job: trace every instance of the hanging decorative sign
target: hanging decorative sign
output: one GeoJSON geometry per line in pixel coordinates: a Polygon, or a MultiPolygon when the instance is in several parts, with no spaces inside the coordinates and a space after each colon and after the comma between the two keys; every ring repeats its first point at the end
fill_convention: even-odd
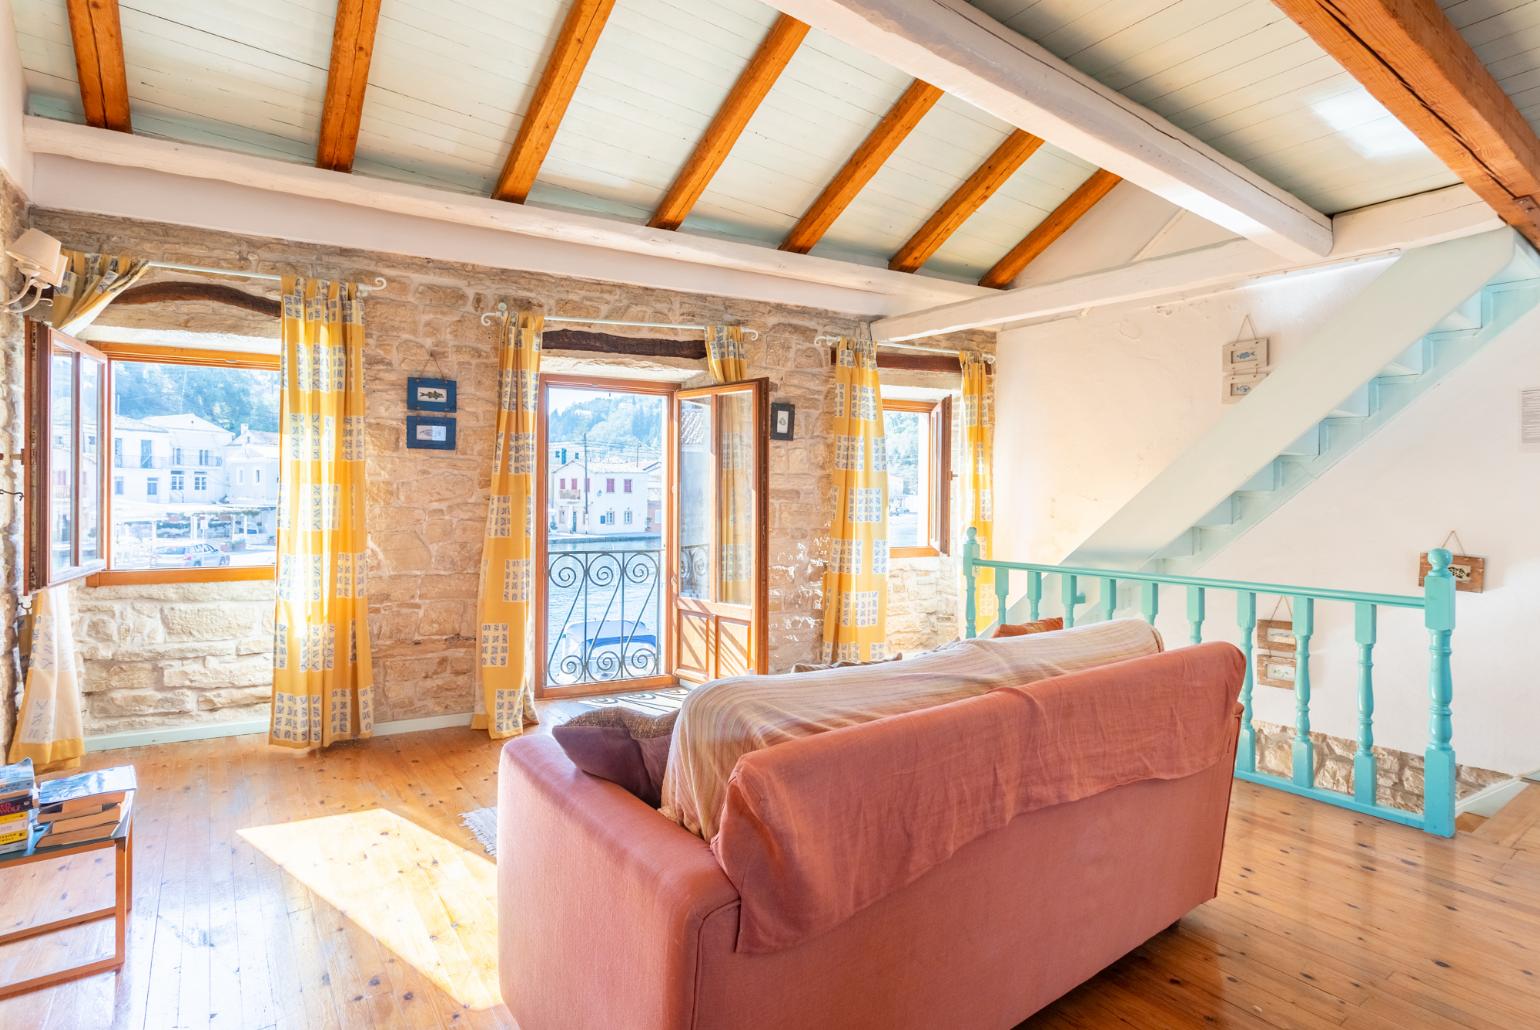
{"type": "Polygon", "coordinates": [[[1256,630],[1254,664],[1256,683],[1293,690],[1296,681],[1298,641],[1294,631],[1291,607],[1286,598],[1280,597],[1276,602],[1270,618],[1258,620],[1256,630]],[[1287,611],[1288,619],[1278,618],[1280,608],[1287,611]]]}
{"type": "Polygon", "coordinates": [[[1297,657],[1292,655],[1260,654],[1255,657],[1256,667],[1256,682],[1261,685],[1294,690],[1297,674],[1297,657]]]}
{"type": "Polygon", "coordinates": [[[1268,619],[1258,621],[1256,629],[1256,644],[1258,649],[1266,651],[1294,652],[1297,648],[1297,640],[1294,634],[1292,621],[1268,619]]]}
{"type": "MultiPolygon", "coordinates": [[[[1448,569],[1455,581],[1456,591],[1482,593],[1484,588],[1485,558],[1481,557],[1454,553],[1448,569]]],[[[1427,551],[1419,555],[1419,566],[1418,585],[1422,586],[1431,568],[1427,551]]],[[[1463,543],[1455,531],[1451,531],[1445,538],[1440,547],[1447,547],[1451,540],[1463,551],[1463,543]]]]}
{"type": "Polygon", "coordinates": [[[407,386],[407,408],[411,410],[440,412],[455,412],[457,408],[457,389],[455,380],[418,377],[408,377],[407,386]]]}
{"type": "Polygon", "coordinates": [[[412,415],[407,417],[407,447],[413,449],[425,449],[456,450],[456,421],[453,417],[423,416],[412,415]]]}
{"type": "Polygon", "coordinates": [[[1255,336],[1248,314],[1244,319],[1236,340],[1224,346],[1222,362],[1222,398],[1225,403],[1234,403],[1249,395],[1270,373],[1270,348],[1268,338],[1255,336]]]}

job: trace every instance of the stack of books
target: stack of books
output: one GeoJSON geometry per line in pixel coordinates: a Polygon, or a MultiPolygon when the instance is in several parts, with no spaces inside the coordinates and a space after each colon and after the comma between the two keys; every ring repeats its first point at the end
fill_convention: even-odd
{"type": "Polygon", "coordinates": [[[137,786],[133,766],[121,766],[45,781],[38,787],[36,820],[41,830],[35,847],[40,851],[109,838],[116,833],[125,811],[125,801],[137,786]]]}
{"type": "Polygon", "coordinates": [[[26,850],[30,842],[31,818],[37,803],[37,788],[31,758],[16,763],[0,767],[0,856],[26,850]]]}

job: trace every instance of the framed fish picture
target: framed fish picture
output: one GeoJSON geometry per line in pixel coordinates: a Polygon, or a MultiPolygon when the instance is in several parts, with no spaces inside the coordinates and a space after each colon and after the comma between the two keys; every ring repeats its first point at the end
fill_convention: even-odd
{"type": "Polygon", "coordinates": [[[455,412],[457,408],[457,385],[455,380],[418,377],[409,377],[407,383],[407,406],[408,410],[439,412],[455,412]]]}

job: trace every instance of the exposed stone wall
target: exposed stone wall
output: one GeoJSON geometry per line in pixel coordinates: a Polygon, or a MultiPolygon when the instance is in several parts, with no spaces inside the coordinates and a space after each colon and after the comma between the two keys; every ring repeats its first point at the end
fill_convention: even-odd
{"type": "MultiPolygon", "coordinates": [[[[1421,812],[1423,807],[1423,755],[1375,746],[1378,798],[1381,803],[1403,810],[1421,812]]],[[[1312,731],[1316,781],[1319,787],[1351,794],[1354,788],[1353,756],[1358,748],[1355,741],[1312,731]]],[[[1257,720],[1257,765],[1263,771],[1285,777],[1291,774],[1294,727],[1257,720]]],[[[1509,779],[1505,773],[1457,764],[1457,797],[1463,798],[1491,784],[1509,779]]]]}
{"type": "MultiPolygon", "coordinates": [[[[824,311],[332,248],[92,215],[38,210],[33,215],[40,226],[78,249],[119,251],[167,261],[355,279],[389,278],[389,287],[371,295],[365,308],[370,550],[369,591],[379,722],[461,712],[470,708],[475,649],[474,611],[495,410],[497,331],[478,320],[500,300],[557,314],[644,321],[745,324],[761,334],[747,346],[750,375],[769,377],[772,398],[797,405],[797,440],[771,443],[769,467],[769,638],[772,669],[815,656],[822,633],[821,586],[832,518],[832,373],[826,351],[812,342],[820,333],[856,333],[856,319],[824,311]],[[407,451],[404,446],[406,377],[440,367],[459,383],[458,451],[407,451]]],[[[234,602],[256,611],[271,596],[255,597],[251,584],[84,589],[80,595],[82,648],[89,654],[88,732],[237,717],[261,709],[259,684],[246,682],[256,664],[254,617],[198,635],[169,611],[234,602]],[[119,687],[113,649],[121,645],[147,657],[122,664],[162,661],[161,680],[140,669],[137,686],[119,687]]],[[[100,324],[268,335],[278,328],[223,309],[160,305],[153,308],[109,309],[100,324]]],[[[896,575],[897,634],[911,650],[924,627],[938,643],[956,636],[955,611],[941,613],[910,602],[929,587],[930,569],[896,575]]],[[[971,332],[938,342],[992,351],[993,334],[971,332]]],[[[596,368],[595,360],[547,355],[547,369],[596,368]]],[[[613,374],[647,363],[614,356],[596,366],[613,374]]],[[[929,559],[934,571],[952,560],[929,559]]]]}
{"type": "MultiPolygon", "coordinates": [[[[0,758],[8,750],[14,725],[17,684],[15,673],[16,622],[21,588],[22,529],[23,509],[20,496],[23,468],[20,461],[8,458],[22,451],[23,412],[24,318],[9,312],[0,312],[0,449],[8,457],[0,463],[0,579],[4,579],[0,602],[0,758]]],[[[28,225],[28,208],[20,191],[0,172],[0,244],[8,243],[28,225]]],[[[12,264],[0,245],[0,280],[7,290],[14,285],[12,264]]]]}
{"type": "Polygon", "coordinates": [[[266,720],[271,693],[274,587],[271,581],[140,586],[76,587],[72,597],[86,713],[85,730],[87,736],[195,721],[266,720]]]}

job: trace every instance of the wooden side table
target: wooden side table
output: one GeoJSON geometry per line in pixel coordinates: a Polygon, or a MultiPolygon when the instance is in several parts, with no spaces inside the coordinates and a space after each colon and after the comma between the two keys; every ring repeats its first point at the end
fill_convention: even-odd
{"type": "Polygon", "coordinates": [[[110,907],[71,916],[0,935],[0,945],[111,917],[115,919],[115,947],[113,955],[6,985],[0,985],[0,999],[47,987],[104,971],[116,971],[123,966],[126,955],[126,924],[132,901],[132,827],[134,794],[130,793],[123,801],[123,815],[111,836],[54,849],[36,850],[36,838],[26,851],[0,857],[0,876],[10,869],[42,861],[51,861],[110,848],[115,849],[114,904],[110,907]]]}

